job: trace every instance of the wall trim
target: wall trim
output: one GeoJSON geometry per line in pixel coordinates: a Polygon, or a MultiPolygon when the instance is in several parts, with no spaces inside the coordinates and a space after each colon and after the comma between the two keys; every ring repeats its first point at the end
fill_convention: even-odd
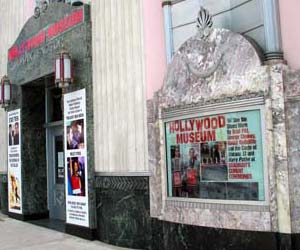
{"type": "Polygon", "coordinates": [[[210,209],[208,210],[223,210],[227,211],[231,210],[236,211],[243,211],[264,212],[270,212],[270,207],[266,205],[259,205],[239,204],[231,204],[217,203],[213,203],[208,201],[204,203],[200,202],[188,201],[189,200],[182,201],[184,200],[167,199],[166,202],[166,206],[174,207],[187,208],[210,209]]]}
{"type": "Polygon", "coordinates": [[[139,177],[143,176],[150,177],[152,175],[150,171],[145,171],[141,172],[95,172],[95,176],[103,176],[108,177],[106,176],[116,177],[114,176],[120,177],[124,176],[125,177],[139,177]]]}
{"type": "Polygon", "coordinates": [[[251,107],[259,105],[264,105],[265,103],[265,99],[262,95],[257,97],[249,98],[250,99],[227,100],[221,99],[225,102],[221,102],[208,104],[201,105],[201,103],[197,103],[178,107],[178,106],[163,109],[161,114],[161,118],[165,120],[175,118],[182,117],[186,116],[191,117],[194,115],[199,115],[199,113],[205,113],[209,112],[214,111],[214,113],[218,113],[220,111],[240,108],[251,107]]]}
{"type": "Polygon", "coordinates": [[[292,96],[286,96],[285,100],[286,98],[286,102],[289,101],[300,101],[300,95],[294,95],[292,96]]]}

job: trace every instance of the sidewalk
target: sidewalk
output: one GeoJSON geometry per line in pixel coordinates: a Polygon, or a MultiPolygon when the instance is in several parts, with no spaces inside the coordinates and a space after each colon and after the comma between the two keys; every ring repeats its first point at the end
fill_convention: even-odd
{"type": "Polygon", "coordinates": [[[0,250],[5,249],[6,250],[10,249],[47,250],[78,250],[82,249],[97,250],[126,250],[126,248],[121,248],[105,244],[98,241],[89,241],[81,239],[80,238],[41,227],[33,225],[29,223],[16,220],[10,218],[0,213],[0,250]]]}

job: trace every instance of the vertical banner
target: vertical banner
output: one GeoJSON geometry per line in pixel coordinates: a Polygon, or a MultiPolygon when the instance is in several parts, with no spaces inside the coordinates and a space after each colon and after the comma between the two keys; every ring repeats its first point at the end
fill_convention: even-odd
{"type": "Polygon", "coordinates": [[[64,132],[65,138],[64,142],[65,152],[65,170],[66,200],[66,223],[88,227],[89,223],[88,193],[87,168],[86,127],[86,93],[84,89],[70,93],[64,95],[64,132]]]}
{"type": "Polygon", "coordinates": [[[9,212],[15,213],[22,214],[22,202],[21,167],[21,135],[20,130],[21,132],[20,115],[20,109],[8,112],[8,167],[8,192],[9,212]]]}

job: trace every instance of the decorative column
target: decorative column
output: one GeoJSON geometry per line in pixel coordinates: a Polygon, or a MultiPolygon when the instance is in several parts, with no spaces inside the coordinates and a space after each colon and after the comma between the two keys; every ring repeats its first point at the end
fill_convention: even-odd
{"type": "Polygon", "coordinates": [[[165,39],[166,44],[167,60],[168,65],[171,61],[172,59],[173,47],[174,49],[173,42],[172,22],[171,4],[172,4],[170,0],[163,0],[162,4],[164,15],[164,21],[165,39]]]}
{"type": "Polygon", "coordinates": [[[265,32],[266,46],[265,59],[266,61],[275,60],[283,60],[283,55],[281,37],[280,25],[279,4],[278,0],[263,0],[263,8],[264,20],[265,32]]]}

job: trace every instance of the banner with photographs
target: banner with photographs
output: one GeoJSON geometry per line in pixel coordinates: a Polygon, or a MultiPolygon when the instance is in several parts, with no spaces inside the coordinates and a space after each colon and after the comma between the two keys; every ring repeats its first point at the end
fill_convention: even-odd
{"type": "Polygon", "coordinates": [[[66,206],[66,219],[67,223],[88,227],[89,225],[88,191],[87,170],[86,125],[86,93],[84,89],[70,93],[64,95],[64,120],[65,150],[65,166],[66,206]]]}
{"type": "Polygon", "coordinates": [[[238,200],[252,200],[261,201],[265,200],[263,156],[262,142],[261,121],[260,110],[252,110],[250,111],[230,113],[173,121],[165,123],[168,187],[168,195],[172,197],[183,197],[209,199],[238,200]]]}
{"type": "Polygon", "coordinates": [[[9,212],[17,213],[22,215],[22,196],[21,161],[21,136],[20,109],[8,112],[8,192],[9,212]]]}

